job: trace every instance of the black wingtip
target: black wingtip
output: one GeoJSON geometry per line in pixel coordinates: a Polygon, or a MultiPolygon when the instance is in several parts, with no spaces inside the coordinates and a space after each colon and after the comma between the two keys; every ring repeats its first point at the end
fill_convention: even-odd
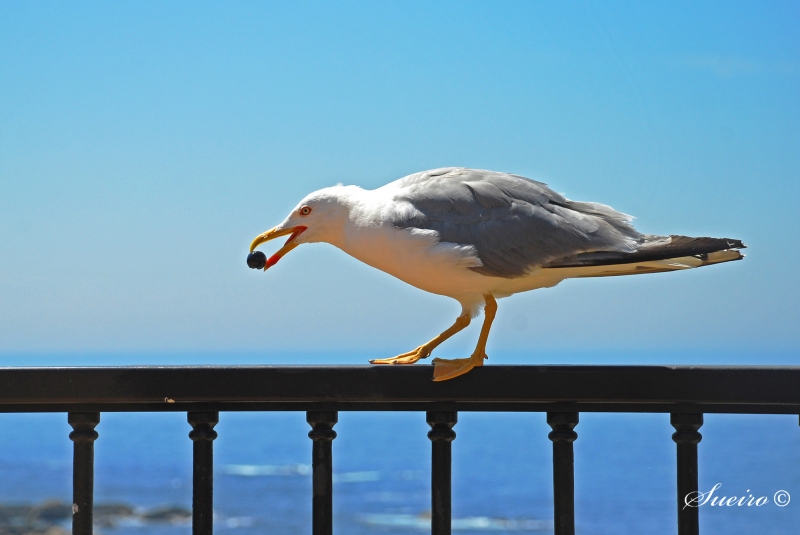
{"type": "Polygon", "coordinates": [[[704,255],[726,250],[735,250],[747,248],[740,240],[726,238],[694,237],[671,235],[668,243],[662,243],[664,237],[656,236],[651,237],[656,243],[650,246],[645,246],[632,253],[626,253],[613,251],[607,252],[603,251],[583,253],[551,263],[548,267],[580,267],[622,264],[663,260],[688,256],[695,256],[700,258],[704,255]]]}

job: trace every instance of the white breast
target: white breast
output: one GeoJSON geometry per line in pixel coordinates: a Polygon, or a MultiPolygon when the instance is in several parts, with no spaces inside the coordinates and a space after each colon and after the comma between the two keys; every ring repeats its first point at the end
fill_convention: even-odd
{"type": "Polygon", "coordinates": [[[435,232],[416,229],[400,229],[389,226],[358,227],[350,226],[344,233],[344,242],[334,244],[350,255],[407,283],[429,292],[451,296],[480,291],[481,279],[485,278],[468,268],[482,265],[473,247],[446,243],[437,243],[437,236],[435,232]]]}

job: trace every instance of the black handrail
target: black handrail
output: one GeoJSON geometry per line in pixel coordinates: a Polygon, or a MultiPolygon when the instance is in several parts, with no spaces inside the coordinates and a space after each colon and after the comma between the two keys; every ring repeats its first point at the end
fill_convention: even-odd
{"type": "Polygon", "coordinates": [[[101,412],[126,411],[186,411],[192,430],[189,435],[194,444],[193,535],[211,535],[213,527],[213,442],[220,411],[305,411],[312,429],[313,535],[330,535],[333,530],[332,499],[332,443],[339,411],[426,411],[432,450],[432,534],[449,535],[451,526],[451,451],[458,411],[505,411],[546,412],[553,446],[554,492],[554,526],[556,535],[574,535],[574,477],[573,446],[580,412],[670,412],[677,449],[678,535],[699,534],[698,508],[685,506],[684,499],[698,490],[697,447],[704,413],[772,414],[800,414],[800,366],[485,366],[457,379],[433,384],[430,366],[403,367],[327,366],[246,366],[58,368],[0,368],[0,412],[67,412],[74,443],[73,486],[73,534],[92,534],[93,448],[101,412]]]}

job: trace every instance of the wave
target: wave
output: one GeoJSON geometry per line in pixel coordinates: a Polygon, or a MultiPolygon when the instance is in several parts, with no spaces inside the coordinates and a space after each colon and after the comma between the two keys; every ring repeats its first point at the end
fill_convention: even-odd
{"type": "MultiPolygon", "coordinates": [[[[222,472],[229,475],[248,477],[291,476],[309,476],[313,473],[311,465],[301,464],[293,464],[289,465],[223,465],[222,472]]],[[[358,471],[352,472],[333,473],[333,483],[353,483],[377,481],[380,480],[380,472],[376,471],[358,471]]]]}
{"type": "MultiPolygon", "coordinates": [[[[539,531],[554,529],[551,521],[531,519],[509,519],[480,516],[474,517],[452,518],[451,529],[455,531],[539,531]]],[[[431,518],[430,513],[423,513],[418,515],[402,514],[365,514],[358,516],[361,522],[370,526],[381,527],[409,528],[423,530],[431,530],[431,518]]]]}

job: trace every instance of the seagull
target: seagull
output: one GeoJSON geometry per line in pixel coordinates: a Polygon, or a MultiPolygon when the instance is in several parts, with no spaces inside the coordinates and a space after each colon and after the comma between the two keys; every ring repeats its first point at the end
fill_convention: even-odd
{"type": "Polygon", "coordinates": [[[287,252],[304,243],[327,242],[365,263],[422,290],[453,298],[461,304],[461,313],[452,325],[438,336],[408,352],[391,358],[371,360],[371,364],[388,365],[412,364],[429,357],[435,348],[468,325],[484,309],[484,319],[475,350],[469,358],[434,359],[433,381],[454,379],[485,363],[487,338],[497,311],[497,299],[535,289],[553,287],[565,279],[630,275],[683,270],[742,259],[743,242],[736,239],[642,234],[631,225],[632,217],[600,203],[571,201],[543,183],[514,174],[474,169],[449,167],[415,173],[373,190],[341,185],[318,190],[305,197],[279,225],[257,236],[251,243],[248,266],[265,270],[275,265],[287,252]],[[283,246],[269,258],[255,248],[281,236],[290,236],[283,246]]]}

